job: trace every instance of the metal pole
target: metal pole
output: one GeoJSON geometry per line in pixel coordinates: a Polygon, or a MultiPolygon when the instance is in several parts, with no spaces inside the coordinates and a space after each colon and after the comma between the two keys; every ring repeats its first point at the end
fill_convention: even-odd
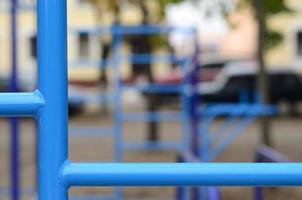
{"type": "Polygon", "coordinates": [[[67,10],[66,0],[39,0],[38,3],[38,58],[38,87],[45,101],[45,105],[40,111],[38,117],[39,122],[38,153],[38,186],[39,200],[68,200],[68,189],[60,178],[62,167],[67,160],[68,140],[68,91],[67,86],[68,82],[67,77],[67,18],[66,14],[67,10]]]}
{"type": "Polygon", "coordinates": [[[60,178],[69,186],[298,186],[302,185],[302,163],[280,163],[276,164],[272,163],[180,163],[162,163],[158,164],[154,163],[72,163],[68,162],[62,168],[60,178]]]}
{"type": "MultiPolygon", "coordinates": [[[[192,96],[190,98],[191,103],[190,101],[191,129],[192,130],[191,137],[191,150],[192,154],[198,158],[202,155],[199,154],[200,143],[199,134],[200,117],[200,113],[198,112],[200,104],[200,95],[199,91],[200,71],[200,64],[199,55],[200,51],[199,47],[197,34],[195,32],[195,53],[192,64],[192,70],[189,75],[190,77],[190,84],[193,91],[191,92],[192,96]]],[[[193,187],[192,189],[191,187],[191,199],[194,200],[199,198],[199,193],[202,188],[197,187],[193,187]]]]}
{"type": "MultiPolygon", "coordinates": [[[[12,200],[19,200],[20,190],[19,184],[20,180],[20,176],[19,153],[19,122],[18,118],[14,117],[13,116],[10,120],[11,133],[10,134],[10,164],[11,170],[10,185],[11,189],[10,191],[12,200]]],[[[16,37],[17,29],[17,14],[16,12],[17,0],[11,0],[11,8],[10,6],[11,12],[11,67],[10,88],[10,92],[17,92],[18,88],[17,77],[17,36],[16,37]]]]}
{"type": "MultiPolygon", "coordinates": [[[[113,35],[113,41],[112,45],[113,49],[114,80],[114,158],[115,162],[122,162],[123,160],[123,153],[122,148],[123,150],[122,133],[122,112],[123,112],[121,104],[122,104],[121,99],[121,93],[122,95],[121,86],[121,80],[120,82],[121,76],[120,72],[121,67],[121,63],[120,59],[121,55],[120,49],[121,51],[122,36],[121,34],[117,32],[115,27],[119,26],[118,25],[113,27],[112,31],[113,35]]],[[[114,191],[114,200],[118,200],[122,199],[123,191],[124,190],[120,187],[116,187],[113,191],[114,191]]]]}

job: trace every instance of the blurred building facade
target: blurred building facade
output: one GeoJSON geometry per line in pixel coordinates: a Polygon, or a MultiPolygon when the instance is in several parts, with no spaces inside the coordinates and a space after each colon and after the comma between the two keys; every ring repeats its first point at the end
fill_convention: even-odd
{"type": "Polygon", "coordinates": [[[267,63],[273,66],[288,67],[292,68],[298,72],[302,73],[302,5],[300,0],[287,0],[288,7],[294,11],[290,13],[285,13],[277,15],[269,19],[268,25],[273,29],[281,33],[284,37],[282,42],[277,46],[268,52],[266,57],[267,63]]]}
{"type": "MultiPolygon", "coordinates": [[[[269,51],[266,56],[266,61],[269,66],[276,66],[292,68],[302,73],[302,3],[298,0],[288,0],[288,6],[294,10],[294,13],[285,13],[270,18],[268,22],[269,27],[283,34],[285,39],[277,46],[269,51]]],[[[207,43],[212,45],[219,53],[223,57],[255,57],[256,53],[257,30],[255,22],[251,13],[247,12],[235,13],[230,16],[235,23],[236,27],[232,29],[226,34],[217,38],[211,38],[211,34],[206,34],[207,29],[201,28],[202,35],[201,45],[207,48],[207,43]]],[[[36,15],[35,10],[27,7],[34,7],[36,1],[32,0],[19,0],[21,5],[26,5],[26,9],[21,8],[18,12],[18,65],[20,74],[24,77],[30,77],[36,72],[36,60],[37,56],[36,41],[36,15]]],[[[68,33],[68,54],[70,63],[69,74],[71,80],[77,80],[86,79],[96,80],[99,74],[95,69],[87,67],[85,68],[72,66],[73,61],[80,59],[85,60],[99,60],[102,52],[99,36],[87,33],[77,34],[71,31],[68,33]]],[[[85,0],[68,0],[68,24],[69,28],[94,28],[100,23],[97,17],[99,11],[85,0]]],[[[10,68],[10,23],[9,0],[0,0],[0,61],[1,75],[8,75],[10,68]]],[[[122,24],[138,24],[141,14],[139,9],[131,4],[123,3],[120,17],[122,24]]],[[[109,25],[114,21],[114,15],[110,12],[104,12],[102,24],[109,25]]],[[[155,13],[158,9],[153,1],[150,0],[148,5],[155,13]]],[[[155,22],[157,14],[150,18],[155,22]]],[[[124,74],[130,73],[125,69],[124,74]]]]}
{"type": "MultiPolygon", "coordinates": [[[[92,30],[97,27],[100,23],[105,26],[113,24],[115,17],[113,13],[106,9],[102,16],[102,21],[99,20],[100,16],[99,9],[94,6],[87,0],[67,0],[68,4],[68,48],[69,70],[69,80],[79,81],[83,80],[94,81],[99,78],[99,70],[89,64],[79,64],[78,60],[85,61],[90,61],[97,64],[100,60],[102,53],[101,42],[107,42],[111,39],[110,35],[104,36],[100,39],[100,36],[93,34],[93,31],[85,33],[80,33],[72,30],[83,29],[88,30],[92,30]]],[[[19,0],[17,33],[18,51],[18,69],[22,77],[32,77],[36,75],[37,55],[36,41],[37,43],[36,30],[37,32],[36,23],[35,0],[19,0]]],[[[10,35],[10,0],[0,0],[0,61],[1,72],[0,76],[8,76],[10,71],[10,46],[11,40],[10,35]]],[[[134,4],[125,2],[121,4],[120,18],[121,24],[139,24],[142,17],[141,10],[134,4]]],[[[156,1],[152,0],[147,2],[147,6],[154,11],[150,16],[151,22],[155,22],[158,15],[155,11],[160,9],[156,5],[156,1]]],[[[126,76],[130,73],[129,67],[122,67],[123,75],[126,76]]],[[[123,45],[123,51],[128,51],[127,46],[123,45]]],[[[129,66],[129,62],[125,64],[129,66]]]]}

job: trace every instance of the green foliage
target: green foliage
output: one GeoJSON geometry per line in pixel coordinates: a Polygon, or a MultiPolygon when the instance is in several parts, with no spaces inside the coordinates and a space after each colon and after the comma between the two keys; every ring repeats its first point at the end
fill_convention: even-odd
{"type": "MultiPolygon", "coordinates": [[[[240,0],[238,4],[237,5],[237,9],[239,10],[247,8],[251,8],[254,13],[255,17],[259,22],[260,18],[264,21],[265,24],[267,24],[267,20],[268,18],[281,13],[289,13],[293,12],[286,6],[286,0],[240,0]],[[258,6],[261,4],[262,6],[262,11],[263,11],[260,15],[258,6]],[[258,5],[257,3],[256,1],[258,1],[258,5]],[[259,5],[259,1],[261,1],[260,3],[259,5]]],[[[265,25],[265,30],[261,30],[264,32],[264,39],[265,43],[264,46],[266,50],[268,50],[274,47],[279,44],[283,40],[283,36],[281,33],[277,32],[274,30],[272,30],[265,25]]]]}
{"type": "MultiPolygon", "coordinates": [[[[261,1],[263,8],[264,12],[262,16],[266,22],[267,17],[273,16],[280,13],[285,12],[289,13],[292,12],[286,5],[286,0],[240,0],[237,4],[237,9],[239,10],[249,8],[254,12],[256,19],[257,17],[257,6],[256,1],[261,1]]],[[[272,48],[277,45],[281,42],[283,38],[282,34],[279,33],[273,30],[267,29],[265,32],[265,46],[267,49],[272,48]]],[[[225,0],[202,0],[206,2],[210,2],[211,6],[207,9],[210,14],[213,9],[218,10],[226,17],[230,14],[230,10],[228,9],[229,1],[225,0]]],[[[118,4],[121,0],[88,0],[96,6],[105,5],[106,8],[116,13],[117,11],[118,4]]],[[[165,14],[165,9],[168,4],[175,4],[180,3],[184,1],[189,1],[197,3],[200,1],[198,0],[157,0],[160,8],[160,18],[164,18],[165,14]]],[[[135,3],[140,3],[144,2],[144,0],[128,0],[135,3]]],[[[163,40],[157,38],[157,43],[162,43],[163,40]]]]}
{"type": "MultiPolygon", "coordinates": [[[[286,0],[260,0],[262,1],[261,3],[263,6],[264,11],[267,16],[269,16],[281,13],[282,12],[291,12],[291,11],[286,5],[286,0]]],[[[238,4],[238,8],[240,9],[246,7],[251,7],[256,13],[257,7],[256,1],[259,1],[257,0],[240,0],[238,4]]],[[[222,1],[224,0],[220,0],[222,1]]]]}
{"type": "Polygon", "coordinates": [[[283,41],[283,35],[281,33],[274,31],[268,29],[265,33],[264,38],[265,43],[264,45],[266,46],[264,46],[266,50],[272,49],[272,48],[276,46],[281,42],[283,41]]]}

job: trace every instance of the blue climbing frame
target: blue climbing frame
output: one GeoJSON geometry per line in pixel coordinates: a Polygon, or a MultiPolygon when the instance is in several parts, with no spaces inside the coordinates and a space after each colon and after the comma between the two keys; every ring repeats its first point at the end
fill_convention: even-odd
{"type": "MultiPolygon", "coordinates": [[[[70,63],[78,67],[86,66],[102,67],[100,63],[104,62],[112,65],[113,70],[114,84],[112,95],[105,94],[105,96],[112,96],[111,101],[114,105],[114,126],[113,135],[115,139],[115,158],[119,158],[116,161],[122,162],[122,151],[149,150],[178,150],[182,151],[186,148],[188,143],[186,135],[188,129],[189,115],[188,110],[189,104],[187,91],[189,87],[188,78],[192,56],[195,56],[195,52],[191,55],[178,56],[166,54],[162,55],[146,54],[138,54],[122,55],[120,50],[122,46],[122,40],[125,35],[147,35],[154,34],[159,35],[173,33],[177,33],[190,38],[195,39],[196,37],[196,29],[193,27],[170,27],[154,25],[128,26],[122,25],[116,25],[112,26],[101,26],[90,28],[69,28],[70,32],[76,34],[83,33],[87,33],[99,36],[100,35],[111,34],[113,39],[113,53],[112,58],[101,61],[76,60],[70,63]],[[181,82],[177,84],[161,84],[157,83],[133,84],[122,83],[120,72],[122,64],[126,61],[138,64],[144,64],[156,62],[179,64],[183,76],[181,82]],[[122,142],[122,123],[127,122],[152,122],[150,121],[173,122],[181,122],[183,131],[181,138],[181,142],[163,142],[165,141],[145,142],[132,141],[130,142],[122,142]],[[165,112],[161,111],[153,112],[124,112],[121,105],[121,96],[124,90],[134,90],[147,93],[178,93],[181,97],[181,112],[165,112]]],[[[87,99],[86,95],[75,97],[78,98],[87,99]]],[[[89,129],[83,129],[84,131],[89,132],[89,129]]],[[[86,132],[85,134],[81,134],[81,136],[88,135],[86,132]]]]}
{"type": "Polygon", "coordinates": [[[277,164],[231,163],[178,164],[168,163],[156,164],[152,163],[144,164],[130,163],[120,164],[74,163],[68,161],[67,108],[67,66],[66,11],[66,0],[38,0],[38,58],[39,70],[38,91],[31,93],[5,93],[0,95],[0,116],[33,116],[38,120],[39,126],[38,152],[39,200],[68,200],[68,187],[75,186],[212,186],[225,186],[230,185],[253,186],[257,185],[266,186],[287,186],[302,185],[302,163],[277,164]]]}

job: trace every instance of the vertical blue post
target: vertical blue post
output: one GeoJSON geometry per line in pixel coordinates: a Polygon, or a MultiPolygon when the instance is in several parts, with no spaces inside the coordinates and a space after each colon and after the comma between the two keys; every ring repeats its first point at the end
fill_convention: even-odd
{"type": "MultiPolygon", "coordinates": [[[[10,132],[10,164],[11,176],[10,180],[11,194],[11,200],[19,200],[19,195],[20,191],[19,186],[19,181],[20,177],[19,174],[20,170],[19,161],[19,122],[18,118],[14,117],[10,119],[11,134],[10,132]]],[[[18,88],[17,77],[17,36],[16,37],[17,31],[17,15],[16,10],[17,4],[17,0],[11,0],[11,6],[10,4],[11,14],[11,70],[10,87],[10,91],[13,92],[17,92],[18,88]]]]}
{"type": "Polygon", "coordinates": [[[263,188],[261,187],[255,187],[254,190],[254,200],[263,200],[263,188]]]}
{"type": "MultiPolygon", "coordinates": [[[[121,82],[120,84],[121,78],[120,70],[121,60],[120,61],[121,54],[120,49],[121,47],[122,37],[119,26],[120,25],[116,24],[112,27],[111,31],[113,38],[113,50],[114,84],[114,143],[115,141],[114,148],[114,152],[115,162],[121,162],[123,161],[122,140],[122,117],[121,96],[121,82]]],[[[114,199],[118,200],[122,199],[122,195],[123,191],[121,187],[118,187],[114,188],[114,199]]]]}
{"type": "Polygon", "coordinates": [[[45,106],[40,111],[37,117],[39,121],[38,154],[38,174],[38,184],[39,200],[68,200],[68,190],[60,178],[62,166],[67,159],[68,139],[67,133],[68,125],[68,120],[67,77],[67,19],[66,15],[67,11],[66,0],[38,0],[38,20],[38,85],[45,102],[45,106]]]}
{"type": "Polygon", "coordinates": [[[199,100],[200,96],[199,90],[200,74],[200,69],[199,52],[200,54],[199,48],[197,34],[195,36],[196,49],[192,64],[192,68],[189,75],[190,76],[191,94],[191,105],[190,109],[191,123],[192,134],[191,143],[191,150],[193,154],[197,157],[199,157],[199,134],[200,114],[198,110],[200,110],[198,108],[200,104],[199,100]]]}
{"type": "Polygon", "coordinates": [[[189,86],[189,77],[187,76],[190,64],[191,64],[190,60],[186,58],[184,61],[181,61],[181,73],[185,75],[182,79],[181,82],[181,95],[180,93],[181,99],[181,106],[182,130],[181,143],[180,152],[186,152],[190,147],[190,138],[189,133],[191,125],[190,122],[190,95],[190,91],[188,91],[189,86]]]}
{"type": "MultiPolygon", "coordinates": [[[[200,114],[198,110],[200,110],[198,108],[200,104],[199,101],[200,95],[199,91],[200,73],[199,51],[198,38],[197,34],[196,32],[195,39],[195,47],[196,49],[192,64],[193,65],[189,75],[190,75],[190,83],[192,92],[191,93],[191,103],[190,107],[191,125],[191,131],[192,129],[191,138],[191,151],[194,156],[199,157],[199,136],[200,114]]],[[[191,199],[193,200],[198,199],[200,190],[199,191],[199,187],[195,187],[191,188],[191,199]]]]}
{"type": "Polygon", "coordinates": [[[121,82],[120,73],[120,61],[121,53],[120,55],[121,42],[121,38],[122,36],[119,30],[120,30],[118,25],[114,25],[111,30],[113,37],[113,51],[114,83],[114,142],[115,140],[114,149],[114,153],[115,161],[118,162],[122,162],[122,144],[121,127],[122,120],[121,95],[121,85],[120,80],[121,82]]]}

